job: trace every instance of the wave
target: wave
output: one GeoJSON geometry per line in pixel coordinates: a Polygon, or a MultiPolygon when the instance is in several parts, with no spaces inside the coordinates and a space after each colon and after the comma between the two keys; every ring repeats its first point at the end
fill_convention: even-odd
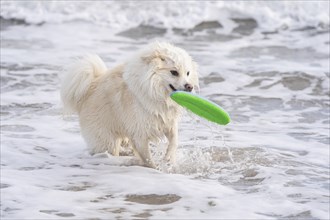
{"type": "Polygon", "coordinates": [[[99,1],[97,2],[89,1],[6,1],[1,1],[1,18],[8,20],[14,20],[23,21],[28,24],[59,23],[78,21],[83,21],[108,26],[115,30],[124,30],[141,25],[157,27],[169,29],[170,28],[188,29],[193,28],[206,21],[218,22],[224,30],[232,30],[237,25],[232,19],[238,19],[247,18],[255,20],[261,30],[296,29],[310,27],[322,29],[329,29],[329,1],[234,1],[212,2],[198,1],[194,2],[178,1],[136,1],[132,2],[122,1],[99,1]]]}

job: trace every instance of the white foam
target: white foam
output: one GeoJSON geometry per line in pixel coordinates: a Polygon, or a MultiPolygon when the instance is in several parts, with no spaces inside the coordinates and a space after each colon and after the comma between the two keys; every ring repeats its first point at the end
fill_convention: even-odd
{"type": "Polygon", "coordinates": [[[109,2],[80,2],[46,1],[42,2],[38,1],[1,1],[1,16],[7,19],[20,19],[24,20],[28,23],[37,24],[45,22],[56,23],[60,23],[72,21],[87,21],[97,24],[109,26],[117,31],[140,25],[149,25],[158,27],[173,28],[191,28],[204,21],[218,21],[223,25],[225,30],[229,28],[229,30],[235,26],[230,18],[244,18],[248,17],[253,18],[258,22],[261,28],[266,30],[303,28],[309,26],[319,28],[329,26],[329,1],[239,1],[209,2],[205,1],[195,2],[168,2],[164,1],[158,2],[123,2],[119,1],[109,2]]]}
{"type": "MultiPolygon", "coordinates": [[[[62,67],[76,56],[88,52],[100,54],[110,68],[147,43],[148,39],[130,40],[115,35],[110,27],[115,27],[116,21],[109,21],[106,26],[96,26],[109,14],[101,13],[91,20],[89,16],[98,10],[112,12],[127,3],[107,2],[83,5],[79,3],[65,3],[66,14],[60,10],[62,2],[1,2],[1,15],[35,21],[46,21],[45,25],[13,26],[1,32],[1,172],[1,218],[57,219],[62,215],[75,219],[99,218],[106,219],[119,217],[129,219],[146,212],[151,214],[150,219],[170,218],[175,219],[213,219],[218,217],[225,219],[257,219],[306,218],[327,219],[329,214],[329,150],[327,141],[329,137],[328,111],[329,105],[329,66],[327,56],[312,56],[316,53],[328,55],[328,33],[311,36],[304,32],[288,32],[271,35],[266,39],[257,33],[250,36],[231,40],[224,43],[220,41],[197,40],[192,36],[174,36],[170,34],[160,40],[169,40],[187,49],[200,65],[201,79],[201,95],[219,103],[232,117],[232,122],[225,128],[198,122],[196,117],[185,116],[180,124],[178,162],[174,168],[164,165],[162,172],[138,166],[127,166],[133,164],[130,157],[116,158],[105,155],[89,156],[85,144],[80,134],[77,116],[63,121],[60,108],[59,89],[59,78],[62,67]],[[160,205],[154,205],[125,201],[130,194],[155,194],[159,195],[174,194],[182,197],[177,202],[160,205]],[[292,90],[284,83],[283,78],[294,76],[305,77],[310,84],[301,90],[292,90]],[[90,22],[70,22],[75,16],[90,22]],[[36,5],[40,7],[32,17],[31,13],[36,5]],[[213,81],[209,77],[213,71],[215,77],[213,81]]],[[[308,7],[302,2],[296,5],[280,2],[239,3],[217,2],[211,17],[199,14],[214,6],[210,3],[198,2],[186,7],[173,7],[183,3],[175,3],[170,7],[161,1],[162,8],[149,12],[141,9],[150,7],[143,1],[140,11],[136,10],[136,21],[127,20],[129,8],[123,8],[118,17],[118,28],[127,23],[126,28],[145,22],[161,26],[161,20],[148,21],[148,16],[152,17],[154,13],[165,14],[166,10],[171,15],[166,25],[172,26],[180,15],[183,20],[181,25],[193,26],[204,19],[217,19],[218,6],[225,12],[221,21],[229,16],[229,10],[242,10],[242,6],[250,7],[256,19],[258,6],[271,10],[284,9],[274,13],[293,14],[297,12],[285,12],[285,8],[308,7]],[[199,15],[190,21],[181,15],[194,12],[199,15]]],[[[310,16],[319,6],[308,5],[312,10],[301,16],[310,16]]],[[[161,160],[162,154],[156,154],[157,159],[161,160]]],[[[309,23],[302,22],[301,27],[309,23]]]]}

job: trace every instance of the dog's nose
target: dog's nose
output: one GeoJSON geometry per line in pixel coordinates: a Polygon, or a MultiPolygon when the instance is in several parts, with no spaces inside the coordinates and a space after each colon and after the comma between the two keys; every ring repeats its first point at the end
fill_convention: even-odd
{"type": "Polygon", "coordinates": [[[191,92],[193,90],[193,86],[190,84],[185,84],[184,87],[185,87],[185,91],[191,92]]]}

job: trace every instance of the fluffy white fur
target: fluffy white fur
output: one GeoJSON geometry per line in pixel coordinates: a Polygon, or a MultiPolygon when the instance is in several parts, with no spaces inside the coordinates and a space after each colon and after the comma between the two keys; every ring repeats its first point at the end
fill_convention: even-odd
{"type": "Polygon", "coordinates": [[[185,90],[190,86],[194,88],[198,87],[198,81],[197,66],[190,56],[184,50],[167,43],[157,43],[152,44],[129,59],[125,63],[108,71],[103,61],[97,55],[91,55],[77,61],[69,70],[62,84],[61,95],[65,108],[78,113],[82,134],[90,149],[91,153],[98,153],[107,151],[117,157],[123,141],[128,141],[136,155],[140,157],[146,166],[155,167],[149,151],[149,143],[158,141],[165,136],[168,140],[168,146],[165,159],[174,162],[178,141],[178,122],[181,108],[169,98],[174,89],[185,90]],[[178,75],[170,73],[177,70],[178,75]]]}

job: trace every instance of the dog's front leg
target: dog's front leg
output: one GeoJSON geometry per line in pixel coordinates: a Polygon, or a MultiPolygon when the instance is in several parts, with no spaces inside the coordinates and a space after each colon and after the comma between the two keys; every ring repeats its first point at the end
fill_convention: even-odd
{"type": "Polygon", "coordinates": [[[156,167],[151,157],[149,147],[149,141],[146,139],[137,139],[133,140],[133,146],[132,146],[134,151],[140,158],[144,163],[146,167],[147,166],[152,168],[156,168],[156,167]]]}
{"type": "Polygon", "coordinates": [[[165,160],[172,162],[170,163],[175,163],[176,159],[176,151],[178,144],[178,122],[175,122],[171,128],[169,128],[169,129],[165,134],[169,142],[169,143],[165,157],[165,160]]]}

